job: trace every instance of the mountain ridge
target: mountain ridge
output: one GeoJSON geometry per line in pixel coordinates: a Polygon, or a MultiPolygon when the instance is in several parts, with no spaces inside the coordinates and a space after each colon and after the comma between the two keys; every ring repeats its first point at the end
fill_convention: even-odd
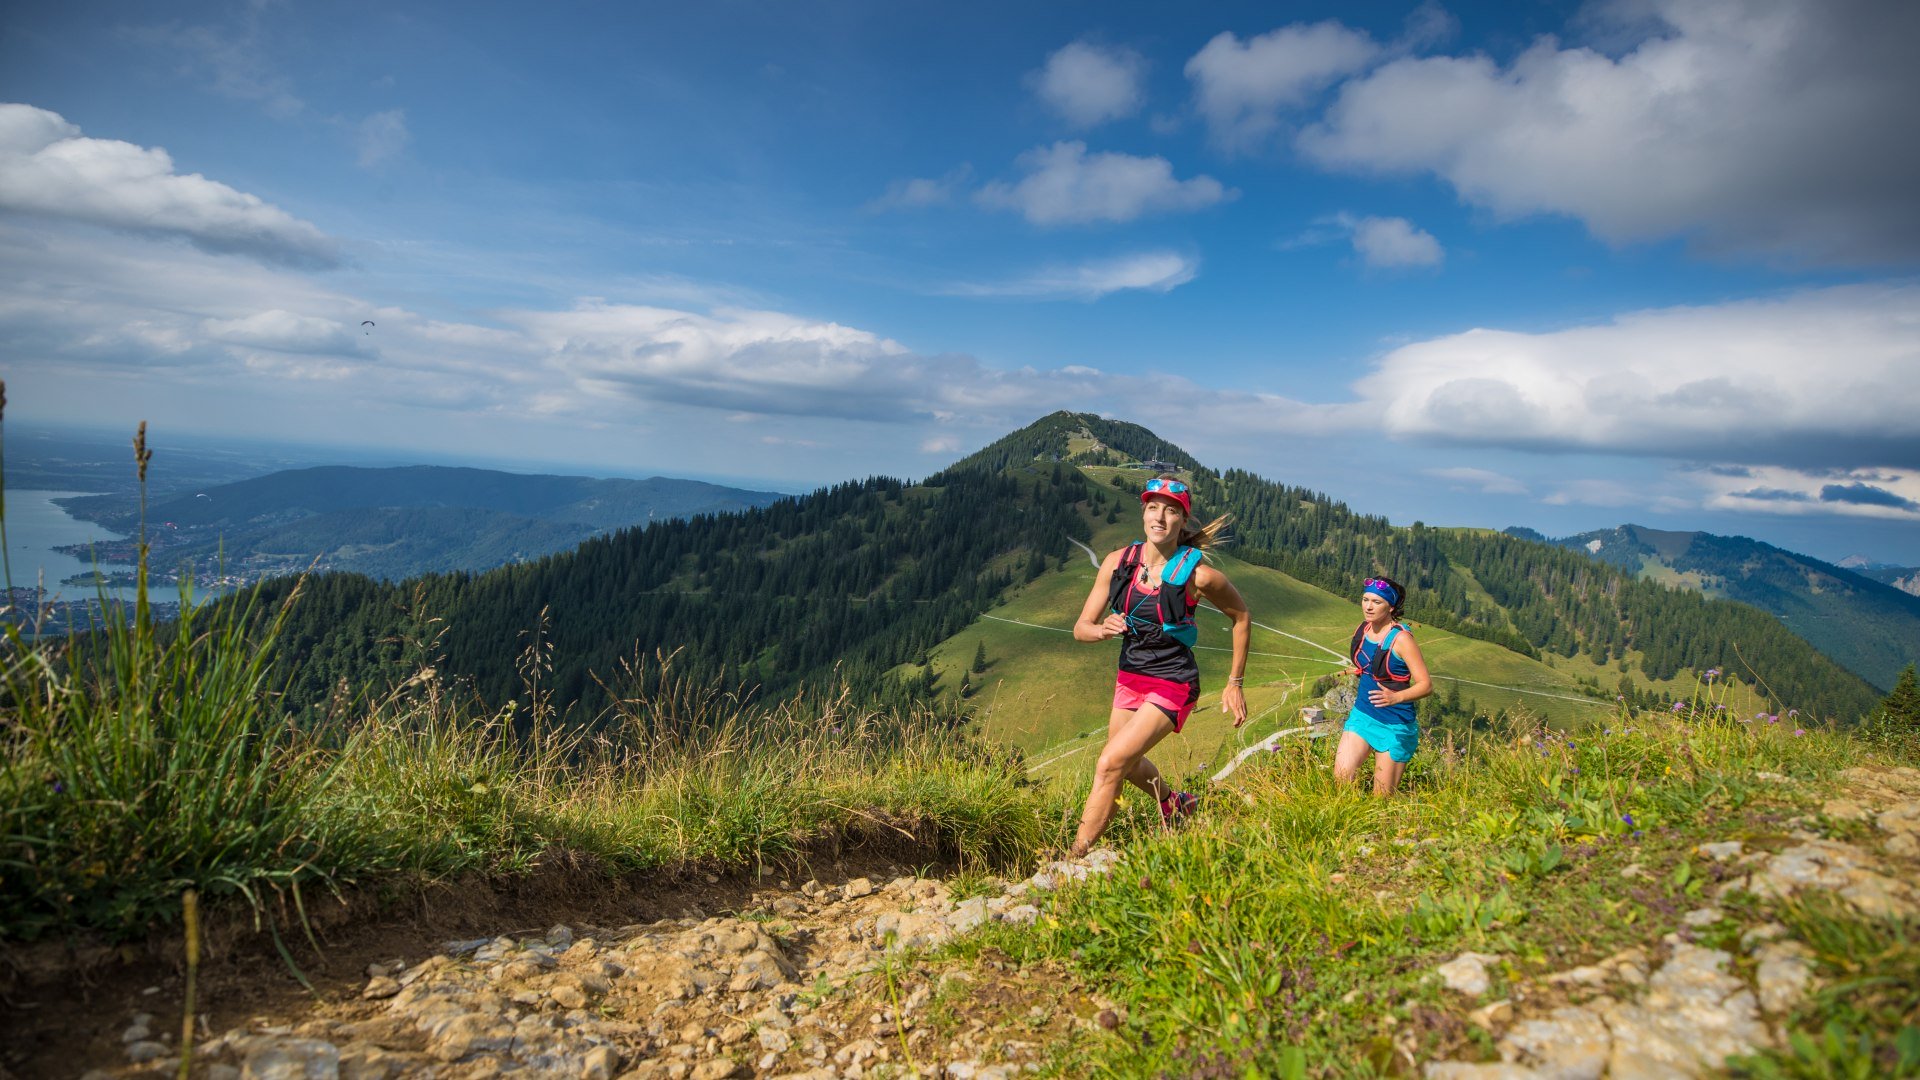
{"type": "Polygon", "coordinates": [[[1787,627],[1882,691],[1891,689],[1900,669],[1920,654],[1920,597],[1858,571],[1743,536],[1723,536],[1702,531],[1674,532],[1629,524],[1550,539],[1529,528],[1511,527],[1506,533],[1586,553],[1589,557],[1633,575],[1693,590],[1707,596],[1745,602],[1775,615],[1787,627]]]}

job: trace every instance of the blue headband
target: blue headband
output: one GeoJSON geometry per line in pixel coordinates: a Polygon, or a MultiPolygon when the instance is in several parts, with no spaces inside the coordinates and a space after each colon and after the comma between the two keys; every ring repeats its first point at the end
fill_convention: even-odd
{"type": "Polygon", "coordinates": [[[1398,606],[1400,599],[1399,593],[1389,582],[1379,579],[1370,579],[1365,582],[1363,589],[1363,594],[1374,594],[1391,606],[1398,606]]]}

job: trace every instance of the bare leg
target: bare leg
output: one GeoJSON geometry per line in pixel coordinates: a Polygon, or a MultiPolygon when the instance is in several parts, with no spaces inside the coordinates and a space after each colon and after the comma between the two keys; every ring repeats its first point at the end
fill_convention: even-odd
{"type": "Polygon", "coordinates": [[[1147,704],[1136,712],[1110,736],[1098,759],[1093,786],[1087,799],[1071,853],[1077,858],[1091,849],[1109,823],[1121,785],[1132,775],[1147,752],[1173,730],[1173,724],[1166,714],[1156,707],[1147,704]]]}
{"type": "MultiPolygon", "coordinates": [[[[1158,769],[1151,760],[1143,756],[1136,764],[1133,770],[1127,774],[1126,780],[1153,797],[1157,803],[1173,793],[1172,787],[1164,782],[1158,769]]],[[[1109,740],[1116,736],[1135,715],[1133,711],[1114,708],[1110,717],[1109,740]]]]}
{"type": "Polygon", "coordinates": [[[1376,753],[1374,759],[1374,796],[1383,798],[1393,794],[1408,763],[1395,761],[1385,753],[1376,753]]]}
{"type": "Polygon", "coordinates": [[[1360,735],[1350,732],[1343,732],[1336,754],[1334,773],[1336,780],[1342,783],[1351,783],[1355,781],[1360,767],[1368,754],[1373,753],[1372,748],[1360,735]]]}

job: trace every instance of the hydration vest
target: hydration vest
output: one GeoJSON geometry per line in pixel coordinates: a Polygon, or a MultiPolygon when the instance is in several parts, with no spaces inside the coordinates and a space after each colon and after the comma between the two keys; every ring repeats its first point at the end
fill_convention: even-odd
{"type": "MultiPolygon", "coordinates": [[[[1198,632],[1193,617],[1195,606],[1187,603],[1185,589],[1200,562],[1202,554],[1198,548],[1183,546],[1178,548],[1162,569],[1160,588],[1156,598],[1161,632],[1190,648],[1197,642],[1198,632]]],[[[1130,625],[1136,620],[1130,613],[1127,598],[1139,571],[1144,543],[1136,541],[1124,549],[1121,561],[1115,572],[1110,589],[1109,610],[1128,617],[1130,625]]]]}
{"type": "MultiPolygon", "coordinates": [[[[1365,673],[1370,674],[1381,687],[1394,691],[1404,690],[1412,684],[1411,671],[1406,679],[1391,675],[1389,663],[1392,656],[1391,647],[1394,640],[1404,629],[1396,622],[1388,630],[1365,673]]],[[[1363,673],[1360,656],[1365,637],[1366,624],[1364,620],[1353,633],[1349,648],[1349,655],[1353,662],[1353,674],[1363,673]]]]}

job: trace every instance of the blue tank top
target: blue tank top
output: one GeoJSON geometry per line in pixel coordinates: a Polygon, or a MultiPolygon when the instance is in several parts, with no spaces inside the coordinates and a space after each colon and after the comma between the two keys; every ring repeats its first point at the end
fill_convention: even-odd
{"type": "Polygon", "coordinates": [[[1388,649],[1387,668],[1388,674],[1397,679],[1409,678],[1412,672],[1399,656],[1390,651],[1391,642],[1402,631],[1399,626],[1390,627],[1383,642],[1375,642],[1362,635],[1361,645],[1356,659],[1361,671],[1356,689],[1353,711],[1387,724],[1410,724],[1417,721],[1416,702],[1409,701],[1387,706],[1376,706],[1371,703],[1370,694],[1380,686],[1371,673],[1371,665],[1381,649],[1388,649]]]}

